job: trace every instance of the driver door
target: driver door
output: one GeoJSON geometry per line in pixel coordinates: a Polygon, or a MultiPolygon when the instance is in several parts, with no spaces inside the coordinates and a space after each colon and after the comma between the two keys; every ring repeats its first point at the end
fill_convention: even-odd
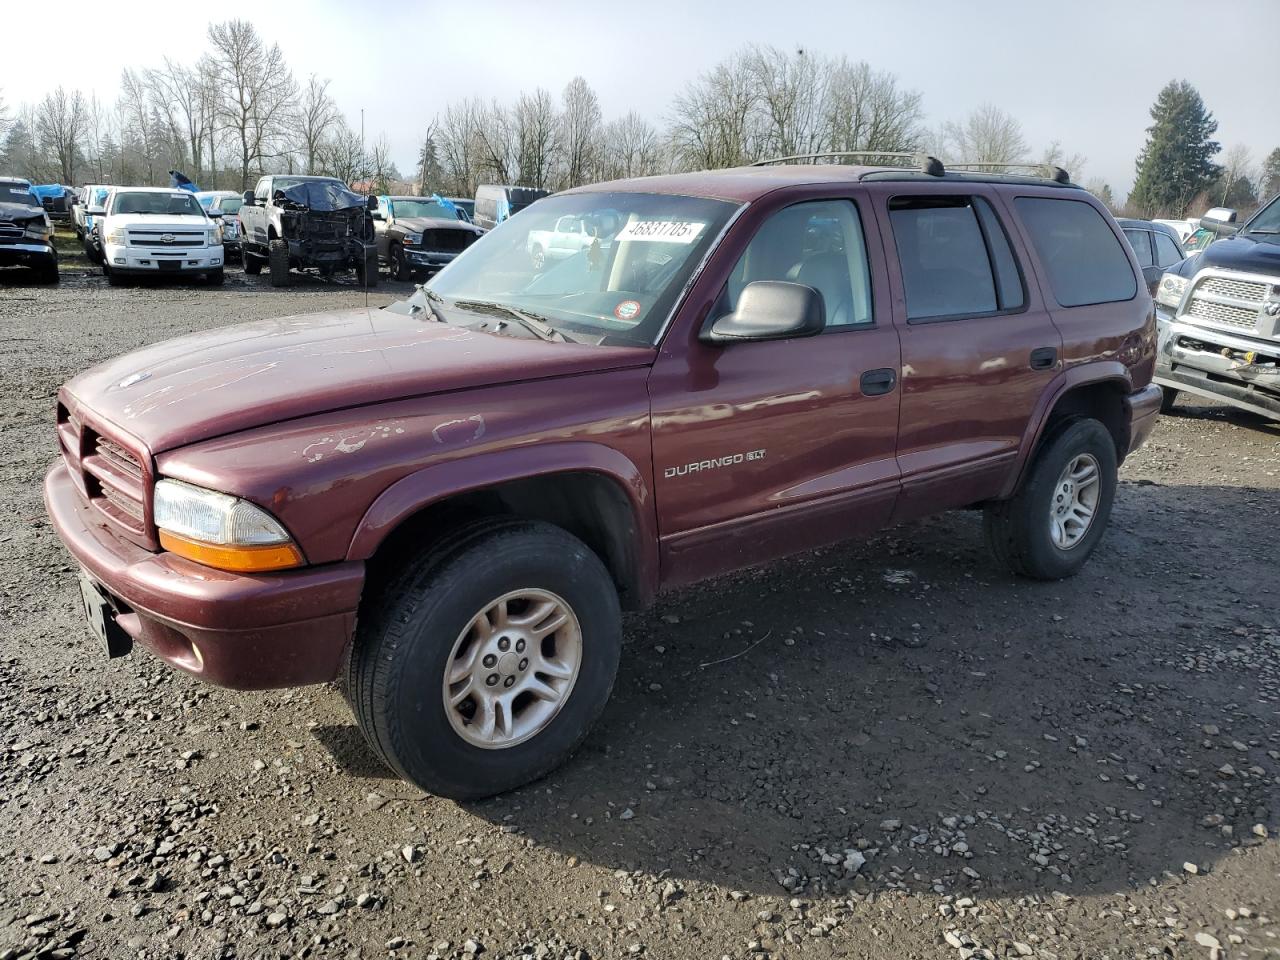
{"type": "MultiPolygon", "coordinates": [[[[887,279],[881,250],[865,240],[874,234],[874,218],[860,190],[756,213],[752,228],[745,217],[734,230],[755,229],[725,278],[705,324],[733,310],[746,284],[763,279],[799,283],[817,289],[823,300],[827,329],[815,337],[721,345],[703,342],[695,329],[669,336],[651,374],[654,479],[664,583],[686,582],[868,532],[888,523],[899,491],[899,473],[895,453],[899,406],[900,344],[890,315],[887,279]]],[[[732,258],[732,243],[727,238],[720,249],[732,258]]]]}

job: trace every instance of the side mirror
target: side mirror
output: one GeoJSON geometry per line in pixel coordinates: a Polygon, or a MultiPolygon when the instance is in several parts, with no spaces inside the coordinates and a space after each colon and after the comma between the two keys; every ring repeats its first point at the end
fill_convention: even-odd
{"type": "Polygon", "coordinates": [[[1209,210],[1201,217],[1200,226],[1219,236],[1232,235],[1238,231],[1237,220],[1237,210],[1223,207],[1216,207],[1209,210]]]}
{"type": "Polygon", "coordinates": [[[252,206],[256,205],[256,199],[253,191],[245,191],[242,195],[242,203],[246,206],[252,206]]]}
{"type": "Polygon", "coordinates": [[[748,284],[741,293],[735,312],[721,317],[700,335],[702,342],[721,344],[749,341],[763,341],[815,336],[825,329],[825,311],[821,295],[810,286],[782,281],[756,281],[748,284]]]}
{"type": "Polygon", "coordinates": [[[370,211],[375,211],[378,206],[378,201],[376,195],[367,197],[366,209],[370,211]]]}

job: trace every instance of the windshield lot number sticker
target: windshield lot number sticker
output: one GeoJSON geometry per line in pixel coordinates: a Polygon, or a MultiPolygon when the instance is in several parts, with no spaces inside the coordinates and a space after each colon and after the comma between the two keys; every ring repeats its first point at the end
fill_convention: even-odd
{"type": "Polygon", "coordinates": [[[616,318],[622,321],[629,321],[635,318],[640,311],[641,307],[640,302],[633,300],[625,300],[617,305],[613,311],[616,318]]]}
{"type": "Polygon", "coordinates": [[[631,221],[617,235],[618,240],[626,242],[636,242],[640,241],[669,243],[692,244],[707,224],[701,222],[670,220],[654,220],[650,221],[631,221]]]}

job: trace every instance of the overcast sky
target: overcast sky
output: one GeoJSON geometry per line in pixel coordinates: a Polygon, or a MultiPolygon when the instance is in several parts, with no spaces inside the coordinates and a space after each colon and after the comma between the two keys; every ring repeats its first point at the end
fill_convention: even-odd
{"type": "Polygon", "coordinates": [[[1020,120],[1033,151],[1059,139],[1067,152],[1087,156],[1086,168],[1072,173],[1077,182],[1100,175],[1122,196],[1128,191],[1154,97],[1169,79],[1187,79],[1195,85],[1219,122],[1217,137],[1225,148],[1239,142],[1251,147],[1255,163],[1280,144],[1280,76],[1265,54],[1255,70],[1237,70],[1228,52],[1254,36],[1270,51],[1280,30],[1280,0],[1074,0],[1070,2],[918,0],[739,0],[733,3],[663,0],[620,3],[601,0],[398,2],[376,0],[313,0],[307,3],[228,0],[196,7],[135,1],[107,9],[99,2],[60,0],[55,17],[73,37],[88,25],[87,45],[74,57],[66,44],[54,51],[39,35],[21,46],[10,36],[0,66],[0,93],[9,105],[38,100],[56,82],[113,101],[118,91],[118,65],[156,66],[164,55],[194,61],[202,49],[204,26],[188,8],[222,19],[248,18],[269,41],[276,41],[299,79],[314,73],[332,80],[331,92],[355,125],[363,107],[367,141],[385,132],[401,171],[412,170],[421,133],[450,100],[471,96],[514,100],[519,91],[541,85],[557,93],[578,73],[597,91],[606,120],[634,108],[661,127],[671,100],[685,83],[743,44],[765,43],[866,60],[922,93],[929,126],[962,116],[985,101],[995,103],[1020,120]]]}

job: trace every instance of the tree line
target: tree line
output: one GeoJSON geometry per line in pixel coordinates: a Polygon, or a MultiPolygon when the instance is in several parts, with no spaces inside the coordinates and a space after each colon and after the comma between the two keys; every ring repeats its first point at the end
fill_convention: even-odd
{"type": "Polygon", "coordinates": [[[1054,142],[1033,150],[1018,120],[992,103],[931,128],[926,122],[922,93],[864,61],[764,45],[742,48],[686,84],[658,124],[634,111],[608,118],[587,80],[576,76],[557,94],[538,86],[508,102],[467,97],[445,105],[422,133],[414,170],[401,176],[384,133],[367,142],[361,129],[337,107],[327,78],[295,78],[277,45],[266,40],[245,20],[209,24],[205,54],[191,64],[165,58],[158,68],[122,70],[118,96],[112,104],[60,86],[38,102],[7,111],[0,96],[0,171],[42,182],[165,184],[169,169],[180,169],[205,188],[247,189],[263,172],[326,174],[375,192],[399,188],[472,196],[478,183],[495,182],[557,190],[601,180],[744,164],[774,156],[835,151],[930,153],[946,161],[1058,164],[1120,213],[1181,216],[1193,208],[1223,203],[1247,209],[1280,188],[1280,148],[1256,165],[1244,146],[1233,146],[1217,164],[1216,122],[1190,84],[1171,82],[1157,98],[1129,202],[1120,204],[1102,179],[1082,177],[1086,159],[1054,142]]]}

